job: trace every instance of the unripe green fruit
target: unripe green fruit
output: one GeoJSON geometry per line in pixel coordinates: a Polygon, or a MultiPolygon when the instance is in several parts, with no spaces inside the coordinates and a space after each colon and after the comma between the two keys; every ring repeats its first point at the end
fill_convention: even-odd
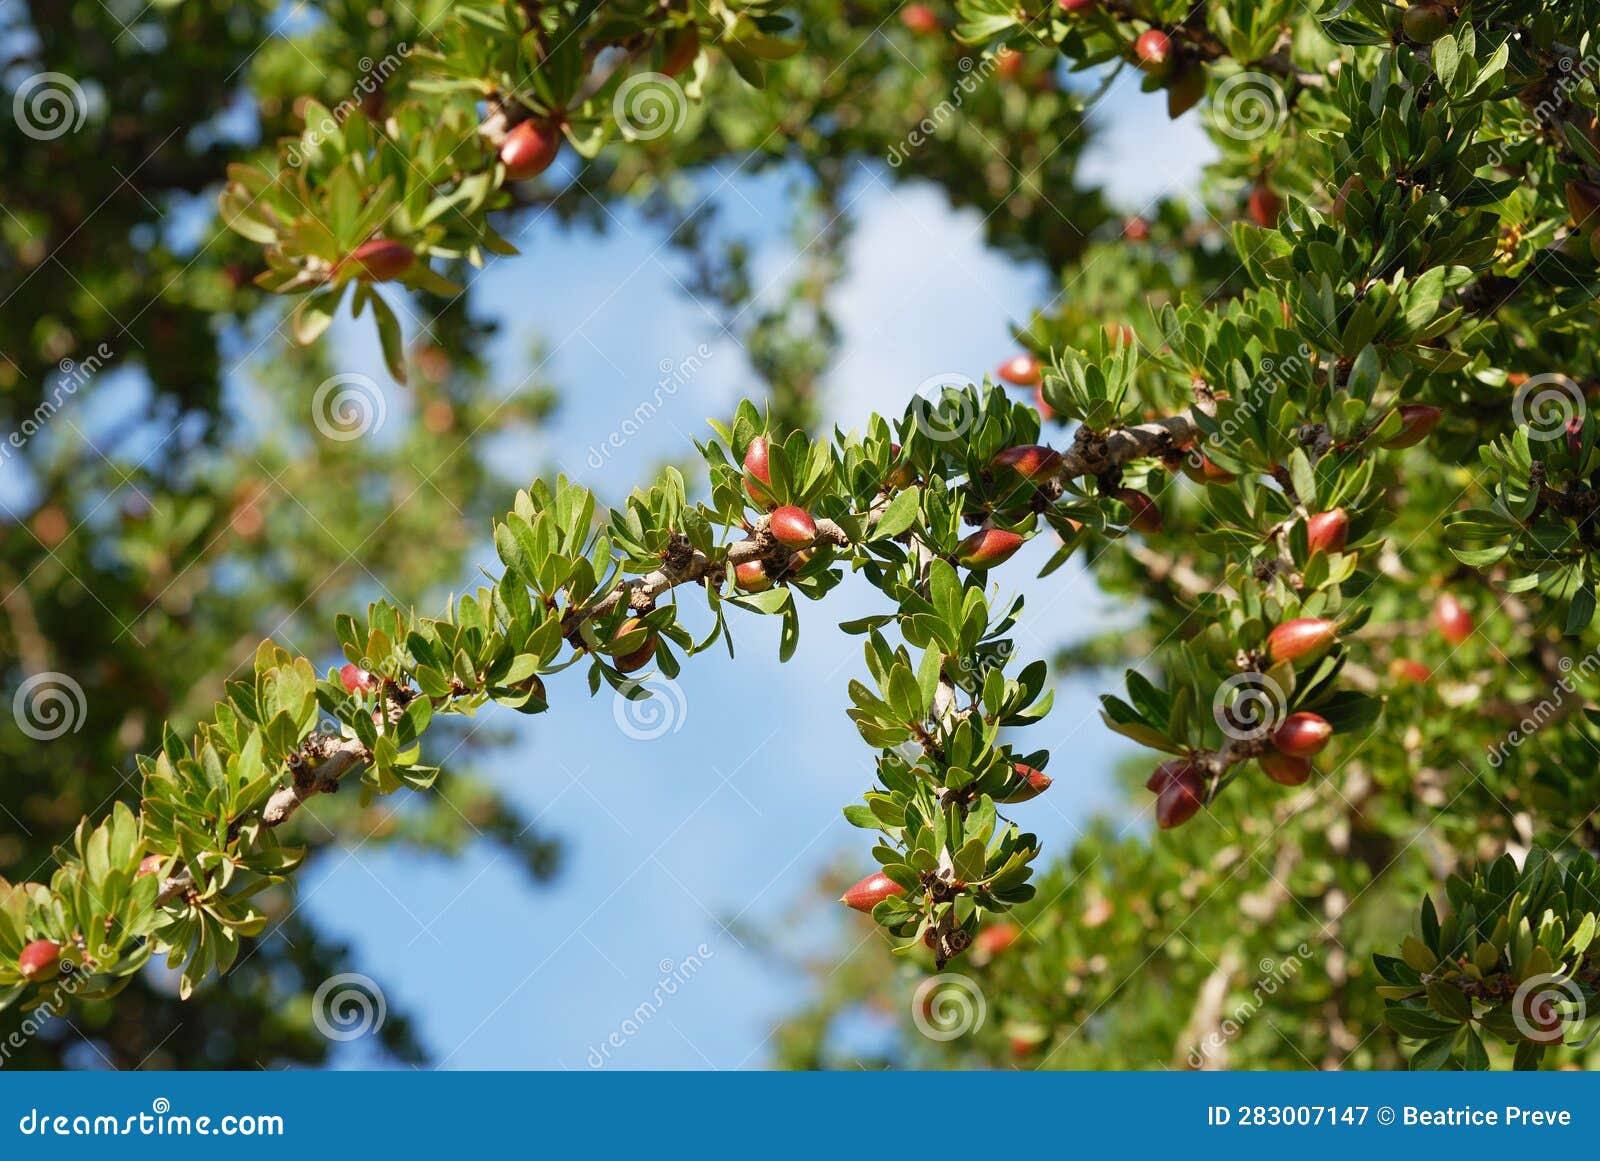
{"type": "Polygon", "coordinates": [[[358,278],[364,281],[379,282],[391,281],[402,277],[411,267],[415,261],[415,253],[410,247],[400,242],[386,239],[375,239],[359,245],[345,260],[354,267],[358,278]]]}
{"type": "Polygon", "coordinates": [[[1048,789],[1052,783],[1052,779],[1042,771],[1026,764],[1018,763],[1014,767],[1015,773],[1023,777],[1025,781],[1020,788],[1011,792],[1002,801],[1012,805],[1032,800],[1048,789]]]}
{"type": "Polygon", "coordinates": [[[1337,624],[1331,620],[1319,618],[1298,618],[1278,624],[1267,638],[1267,652],[1273,661],[1290,662],[1314,659],[1328,650],[1337,638],[1337,624]]]}
{"type": "Polygon", "coordinates": [[[1031,482],[1042,483],[1054,477],[1061,470],[1062,456],[1058,451],[1043,445],[1023,445],[1002,450],[995,458],[992,464],[997,468],[1012,470],[1031,482]]]}
{"type": "Polygon", "coordinates": [[[1309,551],[1313,554],[1320,552],[1341,553],[1347,544],[1349,527],[1348,513],[1342,507],[1311,515],[1306,522],[1306,528],[1309,551]]]}
{"type": "MultiPolygon", "coordinates": [[[[613,663],[618,670],[624,673],[629,673],[638,670],[650,662],[653,657],[657,643],[656,634],[652,631],[647,631],[642,643],[626,654],[613,657],[613,663]]],[[[622,639],[642,627],[642,622],[637,618],[630,617],[621,624],[613,637],[614,642],[622,639]]]]}
{"type": "Polygon", "coordinates": [[[1448,592],[1438,596],[1433,607],[1432,618],[1441,635],[1453,645],[1460,645],[1472,636],[1474,629],[1474,620],[1471,614],[1456,596],[1448,592]]]}
{"type": "Polygon", "coordinates": [[[1427,437],[1443,418],[1443,410],[1427,405],[1403,405],[1399,408],[1402,424],[1400,431],[1381,445],[1386,449],[1397,450],[1413,447],[1427,437]]]}
{"type": "Polygon", "coordinates": [[[774,582],[760,560],[751,560],[736,565],[734,571],[734,579],[737,587],[748,592],[761,592],[771,588],[774,582]]]}
{"type": "Polygon", "coordinates": [[[1280,752],[1295,758],[1311,758],[1325,747],[1333,732],[1331,724],[1324,718],[1317,714],[1309,712],[1298,712],[1288,716],[1272,735],[1272,744],[1280,752]]]}
{"type": "Polygon", "coordinates": [[[499,156],[506,169],[507,180],[517,182],[529,180],[544,172],[554,162],[561,148],[562,136],[558,127],[547,121],[532,119],[519,123],[508,133],[501,146],[499,156]]]}
{"type": "Polygon", "coordinates": [[[815,542],[817,535],[816,524],[810,515],[798,507],[786,505],[778,508],[772,513],[769,522],[769,529],[774,538],[782,545],[792,550],[799,550],[810,546],[815,542]]]}
{"type": "Polygon", "coordinates": [[[1162,531],[1163,523],[1160,509],[1153,499],[1139,490],[1128,488],[1119,488],[1112,492],[1113,497],[1129,508],[1131,514],[1128,523],[1129,527],[1146,534],[1154,534],[1162,531]]]}
{"type": "Polygon", "coordinates": [[[962,566],[972,569],[986,569],[995,567],[1011,557],[1023,544],[1023,538],[1015,532],[997,528],[983,528],[961,541],[956,550],[956,559],[962,566]]]}
{"type": "Polygon", "coordinates": [[[844,892],[840,899],[846,906],[864,913],[870,913],[877,904],[887,898],[904,895],[905,889],[880,872],[869,875],[859,881],[844,892]]]}
{"type": "Polygon", "coordinates": [[[1426,2],[1409,7],[1402,16],[1402,27],[1407,39],[1419,44],[1431,44],[1445,34],[1451,23],[1450,11],[1441,3],[1426,2]]]}
{"type": "Polygon", "coordinates": [[[1018,386],[1038,386],[1042,378],[1042,368],[1039,360],[1030,354],[1019,354],[1001,364],[996,371],[997,377],[1006,382],[1018,386]]]}
{"type": "Polygon", "coordinates": [[[1135,58],[1140,68],[1153,75],[1165,75],[1171,67],[1173,48],[1171,38],[1163,31],[1156,29],[1149,29],[1141,34],[1135,42],[1134,49],[1135,58]]]}
{"type": "Polygon", "coordinates": [[[18,970],[25,979],[31,982],[36,982],[53,978],[58,972],[61,950],[60,945],[50,940],[38,939],[25,945],[18,957],[18,970]]]}
{"type": "Polygon", "coordinates": [[[1259,756],[1258,761],[1262,769],[1273,782],[1286,786],[1295,786],[1302,785],[1309,779],[1312,767],[1309,758],[1297,757],[1277,751],[1270,751],[1259,756]]]}

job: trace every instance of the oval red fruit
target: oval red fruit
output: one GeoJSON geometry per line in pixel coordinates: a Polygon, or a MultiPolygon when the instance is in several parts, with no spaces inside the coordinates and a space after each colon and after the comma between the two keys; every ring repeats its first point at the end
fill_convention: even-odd
{"type": "Polygon", "coordinates": [[[526,181],[544,172],[555,160],[560,150],[562,138],[559,128],[549,122],[531,118],[516,125],[507,135],[500,148],[499,157],[506,170],[507,180],[515,182],[526,181]]]}
{"type": "Polygon", "coordinates": [[[662,72],[669,77],[677,76],[690,67],[698,56],[700,43],[697,25],[690,24],[670,32],[664,41],[663,50],[662,72]]]}
{"type": "Polygon", "coordinates": [[[1099,0],[1057,0],[1059,8],[1067,12],[1077,12],[1091,9],[1097,4],[1099,0]]]}
{"type": "Polygon", "coordinates": [[[1184,762],[1183,770],[1167,780],[1157,793],[1156,814],[1158,825],[1161,829],[1172,829],[1191,819],[1204,804],[1205,784],[1203,776],[1199,770],[1184,762]]]}
{"type": "Polygon", "coordinates": [[[1018,386],[1038,386],[1042,379],[1042,367],[1038,359],[1030,354],[1019,354],[1001,364],[996,371],[997,377],[1006,382],[1018,386]]]}
{"type": "Polygon", "coordinates": [[[1332,725],[1318,714],[1303,711],[1290,714],[1272,735],[1272,743],[1277,750],[1292,757],[1303,758],[1313,757],[1325,747],[1333,733],[1332,725]]]}
{"type": "Polygon", "coordinates": [[[1023,445],[1002,450],[993,461],[994,467],[1011,469],[1032,482],[1041,483],[1053,477],[1061,470],[1062,456],[1058,451],[1043,445],[1023,445]]]}
{"type": "Polygon", "coordinates": [[[1348,540],[1349,521],[1347,512],[1342,507],[1311,515],[1306,522],[1306,527],[1309,550],[1313,554],[1318,552],[1337,553],[1342,552],[1348,540]]]}
{"type": "Polygon", "coordinates": [[[356,269],[357,277],[365,281],[384,282],[400,278],[410,269],[415,260],[415,252],[403,243],[386,239],[375,239],[359,245],[346,260],[356,269]]]}
{"type": "Polygon", "coordinates": [[[1035,407],[1044,422],[1051,422],[1057,420],[1057,414],[1048,404],[1043,394],[1042,386],[1037,386],[1034,391],[1035,407]]]}
{"type": "Polygon", "coordinates": [[[1002,921],[983,928],[974,939],[973,946],[975,951],[986,957],[991,957],[1001,954],[1015,944],[1021,936],[1021,930],[1016,924],[1006,921],[1002,921]]]}
{"type": "Polygon", "coordinates": [[[1267,640],[1267,651],[1273,660],[1294,662],[1319,656],[1329,648],[1337,638],[1337,624],[1330,620],[1319,618],[1297,618],[1280,624],[1272,630],[1267,640]]]}
{"type": "Polygon", "coordinates": [[[792,550],[799,550],[810,546],[815,542],[817,534],[815,521],[807,512],[795,506],[787,505],[776,509],[770,517],[769,530],[779,543],[792,550]]]}
{"type": "Polygon", "coordinates": [[[144,857],[139,864],[137,872],[138,877],[158,873],[166,862],[166,857],[159,854],[151,854],[144,857]]]}
{"type": "Polygon", "coordinates": [[[1474,629],[1474,620],[1471,614],[1458,598],[1449,593],[1441,593],[1436,600],[1432,612],[1432,618],[1441,635],[1453,645],[1460,645],[1472,636],[1474,629]]]}
{"type": "Polygon", "coordinates": [[[1119,488],[1112,493],[1113,497],[1121,502],[1130,509],[1129,527],[1147,534],[1160,533],[1163,526],[1162,515],[1159,507],[1149,496],[1135,489],[1127,488],[1119,488]]]}
{"type": "Polygon", "coordinates": [[[58,970],[61,951],[60,945],[51,940],[39,939],[30,942],[24,946],[18,957],[18,969],[26,980],[37,981],[53,977],[58,970]]]}
{"type": "Polygon", "coordinates": [[[772,587],[773,581],[760,560],[750,560],[736,565],[734,571],[734,579],[737,587],[748,592],[760,592],[772,587]]]}
{"type": "Polygon", "coordinates": [[[876,872],[865,877],[845,891],[840,900],[848,907],[864,913],[870,913],[877,904],[887,898],[904,895],[904,889],[881,872],[876,872]]]}
{"type": "Polygon", "coordinates": [[[757,504],[768,504],[771,499],[770,492],[761,485],[770,484],[769,449],[767,440],[763,437],[758,436],[751,441],[744,456],[743,465],[748,477],[745,482],[746,491],[757,504]]]}
{"type": "Polygon", "coordinates": [[[1417,683],[1427,682],[1431,676],[1431,672],[1425,664],[1410,658],[1393,658],[1389,664],[1388,671],[1391,677],[1396,680],[1417,683]]]}
{"type": "Polygon", "coordinates": [[[1170,66],[1172,57],[1172,40],[1164,31],[1152,28],[1141,34],[1135,41],[1134,52],[1140,68],[1150,73],[1159,75],[1165,73],[1170,66]]]}
{"type": "Polygon", "coordinates": [[[1403,405],[1399,408],[1401,427],[1398,433],[1381,444],[1386,449],[1396,450],[1410,448],[1425,439],[1438,424],[1444,415],[1441,409],[1426,405],[1403,405]]]}
{"type": "Polygon", "coordinates": [[[1298,757],[1277,751],[1270,751],[1260,755],[1258,759],[1259,764],[1271,781],[1284,786],[1296,786],[1304,784],[1310,777],[1311,763],[1308,758],[1298,757]]]}
{"type": "Polygon", "coordinates": [[[341,683],[349,693],[362,693],[369,692],[377,687],[378,682],[375,676],[368,671],[352,663],[346,663],[340,669],[339,674],[341,683]]]}
{"type": "MultiPolygon", "coordinates": [[[[624,673],[636,671],[650,662],[653,657],[656,645],[656,633],[647,631],[642,642],[627,653],[613,657],[613,663],[618,670],[624,673]]],[[[642,627],[642,622],[637,618],[630,617],[623,622],[613,636],[614,642],[622,639],[642,627]]]]}
{"type": "Polygon", "coordinates": [[[1012,556],[1023,544],[1023,538],[1015,532],[994,528],[985,528],[971,534],[957,545],[956,559],[962,566],[973,569],[986,569],[997,566],[1012,556]]]}
{"type": "Polygon", "coordinates": [[[921,35],[930,35],[939,31],[942,26],[939,18],[932,8],[923,4],[911,4],[902,9],[900,14],[901,22],[909,31],[921,35]]]}
{"type": "Polygon", "coordinates": [[[1274,191],[1263,183],[1257,183],[1252,188],[1247,199],[1247,212],[1253,223],[1260,227],[1269,229],[1276,228],[1284,207],[1283,199],[1274,191]]]}

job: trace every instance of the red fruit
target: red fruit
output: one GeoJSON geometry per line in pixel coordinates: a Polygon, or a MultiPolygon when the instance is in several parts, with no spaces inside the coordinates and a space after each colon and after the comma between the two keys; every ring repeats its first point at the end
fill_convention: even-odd
{"type": "Polygon", "coordinates": [[[847,906],[861,912],[870,913],[877,904],[887,898],[903,895],[905,889],[880,872],[876,872],[865,877],[845,891],[840,900],[847,906]]]}
{"type": "Polygon", "coordinates": [[[1272,744],[1281,753],[1297,758],[1311,758],[1325,747],[1333,732],[1331,724],[1318,714],[1307,712],[1298,712],[1289,715],[1272,735],[1272,744]]]}
{"type": "Polygon", "coordinates": [[[1174,758],[1157,765],[1145,784],[1145,789],[1158,793],[1175,779],[1182,777],[1190,777],[1194,768],[1189,760],[1181,758],[1174,758]]]}
{"type": "Polygon", "coordinates": [[[1003,47],[996,55],[997,72],[1004,79],[1013,81],[1021,72],[1025,63],[1024,56],[1022,52],[1003,47]]]}
{"type": "Polygon", "coordinates": [[[939,18],[932,8],[922,4],[911,4],[902,9],[900,15],[902,24],[909,30],[919,35],[931,35],[940,31],[942,26],[939,18]]]}
{"type": "Polygon", "coordinates": [[[507,180],[515,182],[525,181],[537,176],[549,168],[559,153],[562,141],[560,130],[552,123],[535,118],[519,123],[508,133],[501,146],[499,156],[506,169],[507,180]]]}
{"type": "Polygon", "coordinates": [[[1259,756],[1258,761],[1262,769],[1273,782],[1286,786],[1296,786],[1304,784],[1309,778],[1311,771],[1311,764],[1309,759],[1274,751],[1270,751],[1259,756]]]}
{"type": "Polygon", "coordinates": [[[1127,220],[1123,233],[1131,241],[1138,242],[1147,241],[1151,233],[1149,223],[1142,217],[1136,216],[1127,220]]]}
{"type": "Polygon", "coordinates": [[[1025,802],[1037,797],[1050,787],[1052,779],[1042,771],[1025,764],[1017,763],[1014,768],[1015,773],[1024,777],[1027,781],[1022,788],[1009,794],[1003,801],[1009,804],[1025,802]]]}
{"type": "Polygon", "coordinates": [[[1474,629],[1474,620],[1470,612],[1453,594],[1443,593],[1436,599],[1432,612],[1432,618],[1441,635],[1453,645],[1460,645],[1472,636],[1474,629]]]}
{"type": "Polygon", "coordinates": [[[999,955],[1015,944],[1022,934],[1020,928],[1014,923],[1002,921],[991,925],[981,930],[975,938],[973,944],[974,950],[988,957],[999,955]]]}
{"type": "Polygon", "coordinates": [[[146,856],[141,860],[137,872],[137,877],[158,873],[167,860],[165,856],[158,854],[151,854],[146,856]]]}
{"type": "Polygon", "coordinates": [[[1146,534],[1160,533],[1163,526],[1161,511],[1155,502],[1143,492],[1129,488],[1117,488],[1111,495],[1130,509],[1129,527],[1146,534]]]}
{"type": "Polygon", "coordinates": [[[1037,386],[1034,391],[1035,401],[1035,407],[1044,422],[1056,421],[1057,415],[1045,400],[1041,386],[1037,386]]]}
{"type": "Polygon", "coordinates": [[[1004,450],[995,457],[993,465],[998,468],[1007,468],[1013,470],[1026,479],[1035,483],[1042,483],[1054,477],[1061,470],[1062,456],[1056,450],[1043,445],[1021,445],[1004,450]]]}
{"type": "Polygon", "coordinates": [[[1019,354],[1001,364],[996,371],[997,378],[1017,386],[1038,386],[1042,379],[1042,369],[1039,360],[1030,354],[1019,354]]]}
{"type": "Polygon", "coordinates": [[[1132,327],[1121,323],[1106,323],[1102,328],[1107,337],[1112,340],[1114,345],[1133,345],[1138,337],[1132,327]]]}
{"type": "Polygon", "coordinates": [[[760,485],[770,484],[769,449],[766,438],[758,436],[751,441],[747,448],[744,459],[744,468],[749,478],[745,482],[746,491],[757,504],[769,503],[771,498],[769,491],[760,485]]]}
{"type": "Polygon", "coordinates": [[[1158,825],[1161,829],[1172,829],[1191,819],[1204,804],[1205,780],[1201,771],[1185,762],[1181,763],[1182,769],[1174,773],[1157,792],[1156,814],[1158,825]]]}
{"type": "Polygon", "coordinates": [[[368,671],[352,663],[346,663],[340,668],[339,675],[341,683],[349,693],[363,693],[370,692],[378,687],[378,679],[368,671]]]}
{"type": "Polygon", "coordinates": [[[1423,683],[1429,680],[1431,676],[1431,672],[1427,666],[1420,662],[1409,658],[1393,658],[1388,667],[1388,671],[1391,678],[1398,681],[1407,681],[1417,683],[1423,683]]]}
{"type": "Polygon", "coordinates": [[[40,939],[28,943],[22,950],[18,958],[18,968],[25,980],[36,981],[52,978],[58,970],[61,951],[60,945],[50,940],[40,939]]]}
{"type": "Polygon", "coordinates": [[[1569,180],[1565,185],[1566,203],[1575,225],[1581,229],[1588,229],[1588,219],[1600,210],[1600,185],[1584,180],[1569,180]]]}
{"type": "Polygon", "coordinates": [[[1349,527],[1348,513],[1342,508],[1336,508],[1309,516],[1306,522],[1306,528],[1309,551],[1314,554],[1318,552],[1341,553],[1347,544],[1349,527]]]}
{"type": "Polygon", "coordinates": [[[750,560],[736,565],[734,571],[734,579],[737,587],[748,592],[761,592],[772,587],[773,579],[769,576],[761,560],[750,560]]]}
{"type": "Polygon", "coordinates": [[[1098,0],[1057,0],[1059,8],[1067,12],[1076,12],[1089,10],[1095,6],[1098,0]]]}
{"type": "Polygon", "coordinates": [[[1157,75],[1164,75],[1171,66],[1173,46],[1171,39],[1165,32],[1152,28],[1141,34],[1135,42],[1134,53],[1140,68],[1147,72],[1157,75]]]}
{"type": "MultiPolygon", "coordinates": [[[[656,645],[656,633],[647,631],[643,641],[628,653],[613,657],[613,663],[618,670],[624,673],[636,671],[650,662],[653,657],[656,645]]],[[[623,622],[613,636],[613,642],[620,640],[641,627],[643,623],[637,618],[630,617],[623,622]]]]}
{"type": "Polygon", "coordinates": [[[1252,187],[1247,199],[1247,211],[1252,222],[1263,228],[1275,228],[1283,211],[1284,205],[1283,199],[1269,187],[1259,182],[1252,187]]]}
{"type": "Polygon", "coordinates": [[[1426,405],[1403,405],[1399,408],[1402,424],[1399,432],[1380,445],[1387,449],[1402,449],[1414,446],[1426,438],[1442,419],[1443,413],[1441,409],[1426,405]]]}
{"type": "Polygon", "coordinates": [[[664,41],[661,71],[668,76],[677,76],[690,67],[698,56],[700,44],[697,26],[690,24],[670,32],[664,41]]]}
{"type": "Polygon", "coordinates": [[[792,550],[803,549],[813,544],[817,536],[816,524],[810,515],[798,507],[788,505],[777,508],[772,514],[769,523],[769,530],[779,543],[792,550]]]}
{"type": "Polygon", "coordinates": [[[1336,622],[1320,618],[1299,618],[1281,623],[1272,630],[1267,639],[1267,652],[1274,661],[1296,661],[1315,658],[1325,652],[1336,640],[1338,630],[1336,622]]]}
{"type": "Polygon", "coordinates": [[[983,528],[961,541],[956,550],[956,559],[962,566],[973,569],[987,569],[1001,564],[1016,552],[1024,542],[1022,537],[1016,533],[998,528],[983,528]]]}
{"type": "Polygon", "coordinates": [[[375,239],[359,245],[345,260],[355,267],[358,278],[365,281],[380,282],[390,281],[402,277],[412,266],[416,257],[414,251],[403,243],[386,239],[375,239]]]}

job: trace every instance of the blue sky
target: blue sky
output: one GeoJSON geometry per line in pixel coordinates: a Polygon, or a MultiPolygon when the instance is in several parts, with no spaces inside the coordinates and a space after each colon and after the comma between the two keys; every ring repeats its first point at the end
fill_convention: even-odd
{"type": "MultiPolygon", "coordinates": [[[[454,861],[366,851],[324,857],[303,880],[304,906],[357,950],[356,968],[380,978],[390,1001],[417,1015],[419,1035],[444,1068],[592,1067],[594,1050],[692,956],[699,966],[607,1060],[604,1067],[758,1067],[768,1063],[773,1022],[805,1001],[804,982],[743,946],[724,924],[771,922],[814,894],[819,873],[843,861],[869,870],[868,837],[846,825],[839,810],[872,783],[871,754],[845,716],[845,681],[862,670],[860,640],[836,632],[835,622],[874,611],[870,591],[848,585],[824,604],[806,606],[800,651],[789,665],[776,665],[776,624],[747,616],[737,622],[738,661],[714,649],[685,666],[671,729],[656,740],[637,740],[618,728],[609,692],[591,701],[576,675],[552,683],[553,713],[520,723],[517,743],[484,770],[543,827],[559,832],[569,852],[557,886],[533,889],[511,861],[480,845],[454,861]]],[[[656,232],[624,212],[604,237],[537,224],[517,240],[525,256],[491,266],[476,287],[482,310],[504,302],[508,332],[498,351],[503,378],[525,373],[528,340],[543,338],[550,356],[538,371],[562,388],[560,415],[528,445],[499,449],[512,470],[562,468],[612,501],[706,430],[705,417],[723,414],[754,382],[738,348],[680,288],[681,269],[656,232]],[[659,364],[688,357],[702,342],[713,352],[675,395],[596,472],[586,461],[588,448],[619,428],[660,379],[659,364]]],[[[932,187],[890,188],[868,174],[852,190],[859,223],[838,305],[845,327],[843,356],[828,381],[828,415],[849,427],[875,409],[898,412],[918,382],[949,371],[979,377],[1012,350],[1007,328],[1052,290],[1044,270],[1023,270],[984,249],[977,214],[952,212],[932,187]]],[[[1059,855],[1091,812],[1120,809],[1108,772],[1125,747],[1098,722],[1095,683],[1085,678],[1059,689],[1056,711],[1025,740],[1053,749],[1054,789],[1025,809],[1025,820],[1059,855]]],[[[1159,102],[1120,84],[1100,110],[1105,126],[1087,164],[1122,206],[1137,211],[1161,194],[1190,188],[1209,150],[1192,121],[1169,123],[1159,102]]],[[[1075,566],[1039,583],[1021,560],[1001,580],[1028,595],[1031,614],[1019,644],[1038,655],[1115,615],[1075,566]]],[[[723,191],[733,227],[766,239],[757,261],[758,284],[781,284],[795,251],[781,236],[783,180],[734,178],[723,191]]],[[[811,955],[837,946],[846,926],[826,904],[784,942],[811,955]]],[[[339,1057],[347,1066],[371,1063],[359,1045],[339,1057]]],[[[354,338],[349,359],[372,358],[354,338]]]]}

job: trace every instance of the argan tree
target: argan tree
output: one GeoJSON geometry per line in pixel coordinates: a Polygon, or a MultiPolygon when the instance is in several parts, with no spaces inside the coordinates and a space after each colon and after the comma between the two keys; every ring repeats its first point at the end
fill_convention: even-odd
{"type": "MultiPolygon", "coordinates": [[[[301,103],[302,129],[268,161],[234,166],[220,204],[226,224],[261,251],[260,287],[291,299],[294,337],[314,344],[341,309],[372,319],[395,375],[404,374],[408,303],[451,298],[479,263],[512,260],[499,217],[544,192],[563,153],[623,173],[798,148],[827,206],[842,161],[867,147],[993,214],[995,241],[1059,269],[1063,291],[1029,321],[995,382],[950,388],[849,433],[812,431],[809,385],[827,361],[826,261],[791,305],[816,324],[788,361],[770,412],[746,402],[705,436],[695,481],[670,468],[610,511],[570,479],[533,482],[493,521],[496,578],[430,617],[389,599],[333,619],[344,664],[327,670],[271,641],[192,731],[169,729],[137,761],[140,796],[78,826],[48,883],[17,884],[0,905],[0,983],[18,1003],[113,996],[153,954],[182,969],[184,993],[232,965],[303,855],[285,825],[342,784],[369,798],[434,783],[434,732],[452,717],[498,705],[543,714],[580,684],[642,698],[648,669],[691,682],[694,653],[732,645],[750,616],[781,619],[780,661],[847,572],[879,591],[881,612],[838,627],[863,639],[865,667],[839,696],[877,760],[877,782],[844,816],[871,836],[844,899],[882,932],[784,1039],[786,1060],[827,1063],[826,1016],[885,983],[883,947],[974,988],[992,1014],[944,1047],[965,1061],[1123,1065],[1244,1063],[1487,1067],[1580,1064],[1597,981],[1594,673],[1595,421],[1589,415],[1600,159],[1593,3],[1061,3],[816,7],[716,2],[704,5],[457,3],[430,22],[378,99],[301,103]],[[1071,771],[1032,741],[1052,702],[1047,659],[1026,656],[1015,629],[1029,614],[1001,585],[1009,558],[1035,536],[1060,540],[1046,573],[1078,556],[1112,592],[1146,597],[1140,630],[1073,648],[1064,665],[1131,664],[1103,714],[1108,727],[1157,753],[1140,775],[1155,834],[1099,828],[1043,869],[1026,805],[1071,771]],[[1218,149],[1201,204],[1111,224],[1092,198],[1076,224],[1035,185],[1093,97],[1058,80],[1071,68],[1138,69],[1176,117],[1201,117],[1218,149]],[[893,140],[881,103],[830,90],[840,44],[928,63],[952,100],[893,140]],[[1023,164],[974,173],[961,154],[1009,151],[983,130],[1011,125],[1023,164]],[[700,125],[657,136],[642,98],[700,125]],[[678,614],[704,600],[711,629],[697,640],[678,614]],[[969,109],[952,97],[974,72],[987,82],[969,109]]],[[[938,1021],[941,993],[921,991],[910,1022],[938,1021]]]]}

